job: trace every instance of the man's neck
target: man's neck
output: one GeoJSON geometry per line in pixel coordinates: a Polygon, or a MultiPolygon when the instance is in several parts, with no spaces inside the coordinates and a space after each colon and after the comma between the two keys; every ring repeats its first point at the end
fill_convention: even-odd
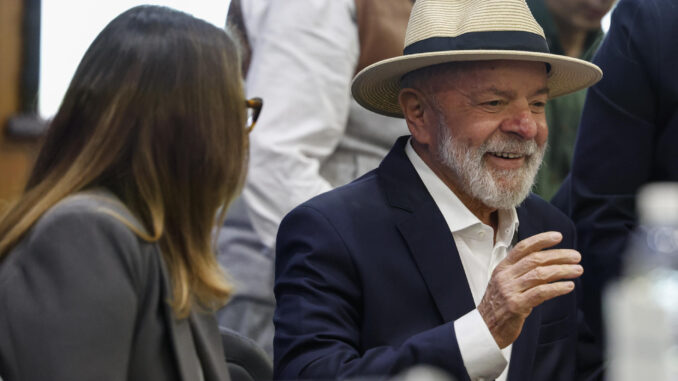
{"type": "Polygon", "coordinates": [[[481,201],[468,195],[457,188],[451,183],[451,181],[440,174],[434,169],[434,173],[443,180],[450,190],[452,190],[462,203],[484,224],[492,227],[495,232],[495,236],[498,226],[498,213],[497,209],[488,207],[481,201]]]}

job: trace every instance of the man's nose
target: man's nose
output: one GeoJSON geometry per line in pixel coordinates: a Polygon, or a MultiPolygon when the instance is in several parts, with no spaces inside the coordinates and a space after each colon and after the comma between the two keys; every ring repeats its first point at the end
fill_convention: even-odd
{"type": "Polygon", "coordinates": [[[534,139],[538,131],[538,125],[534,115],[528,105],[523,106],[517,106],[512,109],[506,119],[502,123],[500,128],[503,132],[515,134],[526,140],[534,139]]]}

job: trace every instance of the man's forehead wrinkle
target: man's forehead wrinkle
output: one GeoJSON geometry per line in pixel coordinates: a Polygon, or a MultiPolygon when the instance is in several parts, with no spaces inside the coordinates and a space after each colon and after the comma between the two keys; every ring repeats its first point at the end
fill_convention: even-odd
{"type": "Polygon", "coordinates": [[[546,95],[548,96],[550,92],[550,90],[546,85],[535,92],[535,95],[546,95]]]}
{"type": "MultiPolygon", "coordinates": [[[[497,83],[483,84],[479,82],[473,82],[468,85],[466,92],[460,91],[458,87],[457,90],[467,96],[497,95],[498,96],[512,99],[518,97],[518,90],[511,88],[503,88],[499,85],[497,83]]],[[[547,86],[542,86],[530,93],[530,96],[548,95],[550,90],[547,86]]]]}
{"type": "Polygon", "coordinates": [[[492,84],[484,89],[480,89],[478,92],[482,94],[483,93],[491,93],[491,94],[500,96],[508,98],[514,98],[517,96],[517,92],[515,90],[509,89],[499,89],[496,85],[492,84]]]}
{"type": "Polygon", "coordinates": [[[440,72],[438,76],[431,78],[429,85],[430,90],[434,93],[452,91],[454,91],[468,97],[481,85],[481,81],[476,75],[480,74],[473,70],[468,70],[463,66],[457,66],[446,69],[444,72],[440,72]]]}

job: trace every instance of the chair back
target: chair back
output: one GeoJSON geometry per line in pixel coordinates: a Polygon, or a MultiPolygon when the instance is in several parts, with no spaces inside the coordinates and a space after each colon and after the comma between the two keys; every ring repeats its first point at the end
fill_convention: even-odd
{"type": "Polygon", "coordinates": [[[227,365],[230,375],[231,381],[259,381],[272,380],[273,376],[273,366],[272,362],[264,350],[257,345],[255,341],[233,330],[223,327],[219,327],[227,365]]]}

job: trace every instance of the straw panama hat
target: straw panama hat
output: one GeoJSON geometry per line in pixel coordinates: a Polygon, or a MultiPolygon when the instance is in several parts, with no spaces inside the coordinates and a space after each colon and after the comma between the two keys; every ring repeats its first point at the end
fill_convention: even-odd
{"type": "Polygon", "coordinates": [[[600,67],[586,61],[560,55],[550,54],[543,30],[534,18],[524,0],[417,0],[412,10],[405,37],[404,55],[380,61],[367,67],[358,73],[352,83],[352,93],[357,102],[369,110],[392,117],[403,117],[398,101],[401,77],[407,73],[425,67],[443,63],[461,61],[512,60],[543,62],[550,65],[547,81],[550,99],[591,86],[603,77],[600,67]]]}

